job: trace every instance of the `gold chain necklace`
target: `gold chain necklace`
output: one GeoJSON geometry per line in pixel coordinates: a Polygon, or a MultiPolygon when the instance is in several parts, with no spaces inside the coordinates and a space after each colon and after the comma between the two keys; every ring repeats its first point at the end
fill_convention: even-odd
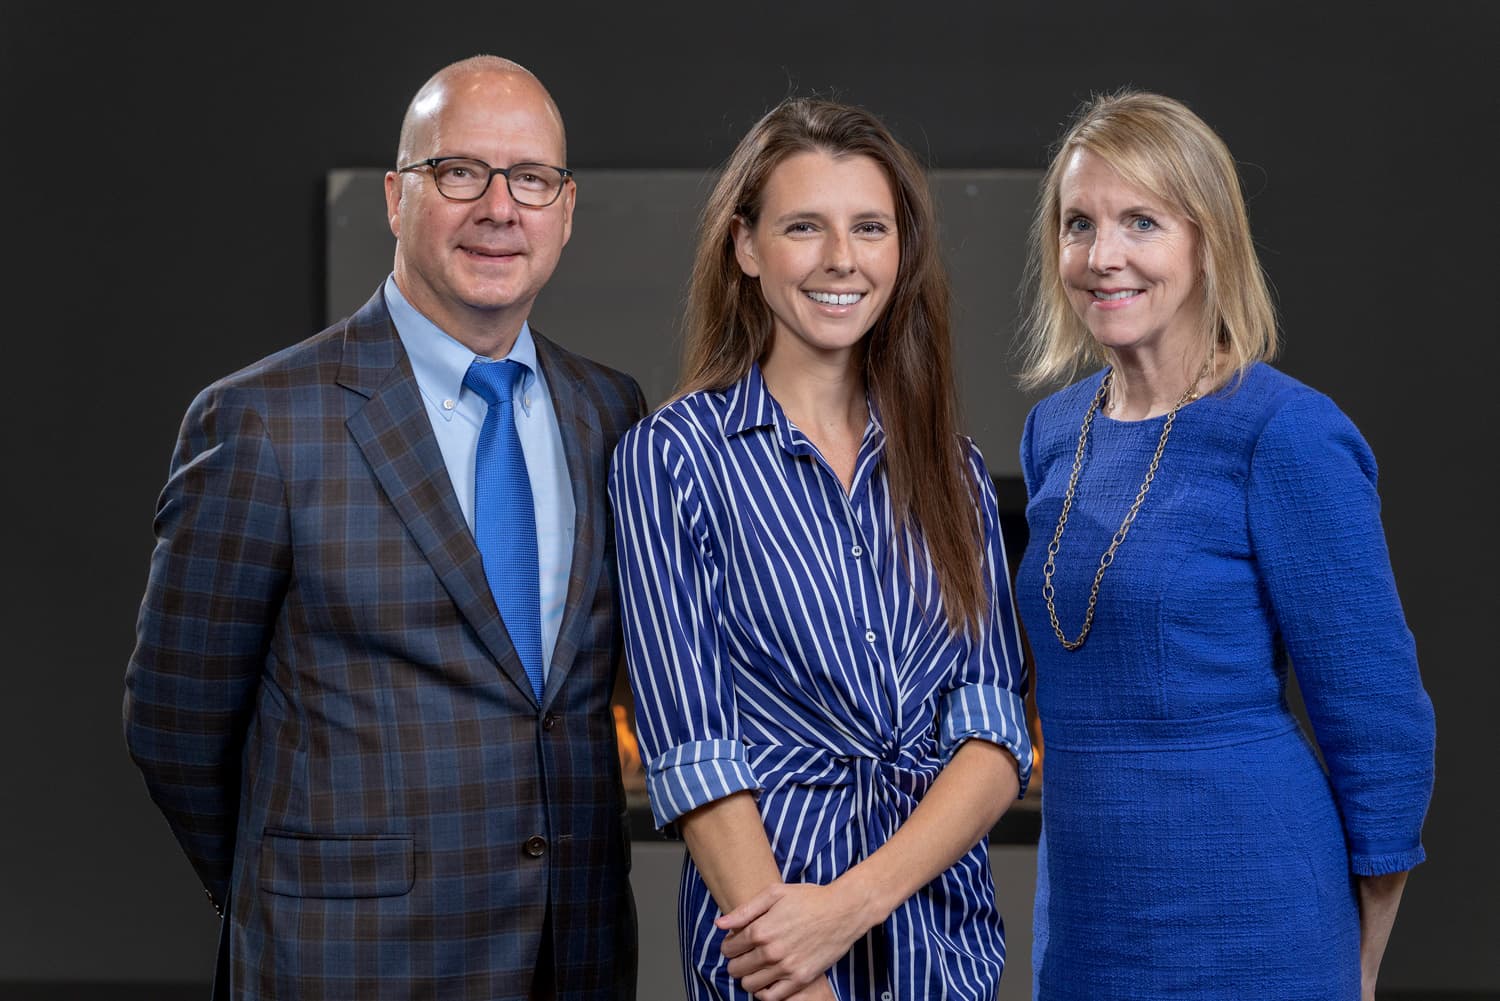
{"type": "Polygon", "coordinates": [[[1068,651],[1078,650],[1084,643],[1091,629],[1102,579],[1135,519],[1157,472],[1162,455],[1179,409],[1198,397],[1196,386],[1208,373],[1213,360],[1212,354],[1167,415],[1157,447],[1136,497],[1102,557],[1091,588],[1084,622],[1078,638],[1072,641],[1067,639],[1061,628],[1054,605],[1055,590],[1052,581],[1056,558],[1074,497],[1089,432],[1095,416],[1108,392],[1113,380],[1113,368],[1106,372],[1083,420],[1071,473],[1054,536],[1047,549],[1047,559],[1045,564],[1043,593],[1054,633],[1068,651]]]}

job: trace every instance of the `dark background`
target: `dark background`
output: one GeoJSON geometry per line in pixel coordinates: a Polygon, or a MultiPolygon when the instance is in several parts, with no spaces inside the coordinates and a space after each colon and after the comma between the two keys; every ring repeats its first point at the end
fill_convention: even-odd
{"type": "Polygon", "coordinates": [[[0,752],[6,820],[0,835],[0,980],[207,979],[212,933],[206,904],[126,756],[119,729],[121,682],[151,544],[150,521],[181,412],[200,386],[323,325],[323,178],[329,167],[388,164],[405,102],[434,68],[482,50],[517,57],[548,84],[567,118],[573,167],[713,167],[760,114],[788,92],[830,94],[874,109],[936,168],[1040,167],[1068,112],[1091,92],[1130,83],[1184,99],[1221,133],[1243,166],[1254,230],[1288,334],[1282,368],[1331,394],[1360,426],[1379,457],[1389,546],[1439,721],[1438,783],[1424,839],[1432,860],[1415,871],[1390,949],[1383,984],[1417,992],[1498,990],[1494,709],[1497,698],[1493,383],[1496,358],[1495,168],[1497,5],[1479,0],[1396,5],[1203,3],[826,3],[807,5],[360,4],[133,6],[107,12],[71,4],[6,1],[0,16],[0,67],[8,128],[3,156],[4,312],[11,353],[5,368],[8,484],[2,499],[14,555],[5,583],[6,690],[0,752]]]}

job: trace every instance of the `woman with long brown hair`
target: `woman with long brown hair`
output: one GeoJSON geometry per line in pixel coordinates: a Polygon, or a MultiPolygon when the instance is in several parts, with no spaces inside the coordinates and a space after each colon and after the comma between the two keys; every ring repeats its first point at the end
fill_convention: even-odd
{"type": "Polygon", "coordinates": [[[992,484],[978,451],[957,432],[948,335],[948,288],[937,250],[933,208],[920,166],[876,118],[861,109],[822,100],[792,99],[766,114],[732,154],[705,208],[689,299],[687,352],[679,395],[621,439],[612,476],[628,657],[653,812],[659,826],[676,825],[688,846],[680,898],[680,928],[689,996],[697,998],[993,999],[1005,959],[984,838],[1025,785],[1032,759],[1020,696],[1024,678],[992,484]]]}

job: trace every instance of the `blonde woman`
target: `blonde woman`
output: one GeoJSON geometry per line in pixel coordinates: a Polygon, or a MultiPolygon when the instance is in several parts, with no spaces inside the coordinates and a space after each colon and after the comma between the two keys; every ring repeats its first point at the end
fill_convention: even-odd
{"type": "Polygon", "coordinates": [[[1095,371],[1040,403],[1028,417],[1021,448],[1031,541],[1018,573],[1017,599],[1037,663],[1037,698],[1048,752],[1033,969],[1040,1001],[1159,998],[1370,999],[1407,870],[1424,858],[1420,834],[1432,783],[1434,721],[1393,580],[1378,514],[1374,459],[1360,434],[1330,399],[1268,366],[1278,335],[1231,157],[1220,138],[1183,104],[1151,93],[1126,93],[1094,100],[1068,129],[1045,178],[1033,233],[1036,282],[1027,379],[1032,385],[1070,381],[1081,367],[1095,371]],[[1327,775],[1286,705],[1285,653],[1294,662],[1327,775]]]}

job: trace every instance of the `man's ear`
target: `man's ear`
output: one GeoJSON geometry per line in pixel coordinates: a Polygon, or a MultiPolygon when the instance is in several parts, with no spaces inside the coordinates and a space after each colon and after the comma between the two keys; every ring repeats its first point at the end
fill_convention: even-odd
{"type": "Polygon", "coordinates": [[[731,221],[730,228],[737,261],[743,273],[750,277],[759,277],[759,267],[753,240],[753,227],[741,216],[735,215],[731,221]]]}
{"type": "Polygon", "coordinates": [[[571,235],[573,215],[576,199],[577,186],[574,178],[567,178],[564,182],[564,190],[561,196],[563,203],[562,209],[564,217],[563,224],[563,245],[565,246],[570,239],[571,235]]]}
{"type": "Polygon", "coordinates": [[[384,177],[384,190],[388,216],[388,225],[393,235],[399,240],[400,236],[400,205],[402,194],[402,176],[394,171],[388,171],[384,177]]]}

